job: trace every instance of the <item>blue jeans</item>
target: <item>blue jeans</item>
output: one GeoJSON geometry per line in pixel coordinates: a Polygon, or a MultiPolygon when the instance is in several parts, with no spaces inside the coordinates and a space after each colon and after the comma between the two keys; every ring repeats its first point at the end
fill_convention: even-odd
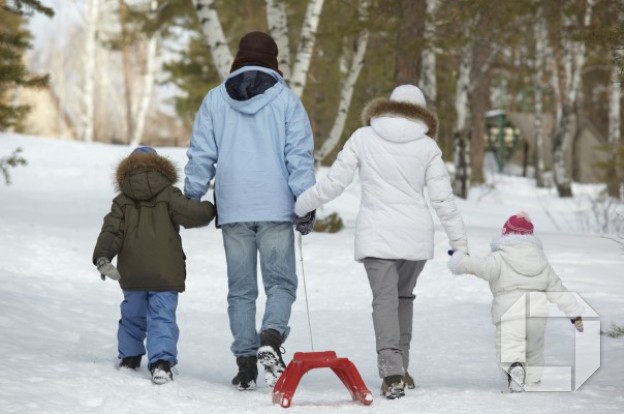
{"type": "Polygon", "coordinates": [[[231,331],[234,338],[231,348],[234,356],[255,356],[259,345],[259,336],[256,330],[256,301],[258,297],[257,268],[258,252],[260,259],[260,266],[266,299],[266,305],[260,331],[275,329],[286,339],[290,329],[288,325],[292,305],[296,298],[297,282],[293,226],[291,222],[243,222],[239,223],[223,224],[222,229],[227,266],[228,284],[228,313],[231,331]]]}
{"type": "Polygon", "coordinates": [[[177,344],[179,337],[179,331],[176,321],[176,310],[178,302],[178,292],[172,291],[157,292],[153,291],[123,291],[124,300],[121,304],[121,316],[118,329],[118,350],[119,358],[141,355],[145,354],[146,349],[144,342],[146,338],[148,360],[150,365],[159,360],[169,361],[172,367],[177,364],[177,344]]]}

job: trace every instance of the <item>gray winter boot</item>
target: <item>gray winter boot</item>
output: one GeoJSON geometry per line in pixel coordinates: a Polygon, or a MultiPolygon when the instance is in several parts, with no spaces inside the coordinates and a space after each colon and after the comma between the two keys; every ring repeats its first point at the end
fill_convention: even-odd
{"type": "Polygon", "coordinates": [[[389,399],[396,399],[405,396],[405,392],[404,391],[405,385],[403,381],[403,376],[399,375],[392,375],[384,378],[381,388],[382,395],[389,399]]]}
{"type": "Polygon", "coordinates": [[[403,376],[403,381],[405,385],[408,389],[414,389],[415,387],[415,383],[413,378],[406,370],[404,377],[403,376]]]}

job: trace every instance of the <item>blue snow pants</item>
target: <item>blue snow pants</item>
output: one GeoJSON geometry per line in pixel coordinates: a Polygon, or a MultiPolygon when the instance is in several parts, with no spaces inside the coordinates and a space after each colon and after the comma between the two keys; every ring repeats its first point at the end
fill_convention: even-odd
{"type": "Polygon", "coordinates": [[[121,316],[118,329],[118,350],[119,358],[141,355],[148,354],[149,367],[158,360],[169,361],[172,367],[177,364],[177,344],[179,337],[179,329],[176,322],[176,310],[178,302],[178,292],[172,291],[157,292],[153,291],[123,291],[124,300],[121,304],[121,316]]]}

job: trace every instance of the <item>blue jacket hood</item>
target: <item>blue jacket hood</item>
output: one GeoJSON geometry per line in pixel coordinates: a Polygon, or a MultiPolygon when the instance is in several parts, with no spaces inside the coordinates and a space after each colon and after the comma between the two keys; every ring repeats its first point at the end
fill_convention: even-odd
{"type": "MultiPolygon", "coordinates": [[[[237,111],[246,114],[252,115],[256,113],[279,95],[286,86],[285,81],[278,73],[271,69],[259,66],[244,66],[235,71],[230,74],[224,83],[220,85],[219,89],[225,102],[231,107],[237,111]],[[244,100],[235,99],[228,93],[227,86],[228,82],[231,86],[233,79],[247,72],[258,72],[267,74],[274,78],[276,82],[261,93],[244,100]]],[[[267,87],[261,84],[259,91],[267,87]]],[[[246,85],[241,86],[246,88],[246,85]]]]}

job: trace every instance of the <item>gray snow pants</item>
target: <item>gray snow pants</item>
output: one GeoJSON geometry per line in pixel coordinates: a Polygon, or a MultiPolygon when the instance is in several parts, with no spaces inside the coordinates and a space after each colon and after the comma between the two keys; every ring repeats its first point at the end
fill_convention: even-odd
{"type": "Polygon", "coordinates": [[[372,308],[372,315],[376,341],[376,349],[378,356],[378,364],[379,376],[383,378],[392,375],[404,375],[408,368],[409,362],[409,351],[412,334],[413,304],[415,297],[413,293],[417,280],[424,267],[426,260],[418,261],[380,259],[373,258],[367,258],[363,260],[373,295],[372,308]]]}

